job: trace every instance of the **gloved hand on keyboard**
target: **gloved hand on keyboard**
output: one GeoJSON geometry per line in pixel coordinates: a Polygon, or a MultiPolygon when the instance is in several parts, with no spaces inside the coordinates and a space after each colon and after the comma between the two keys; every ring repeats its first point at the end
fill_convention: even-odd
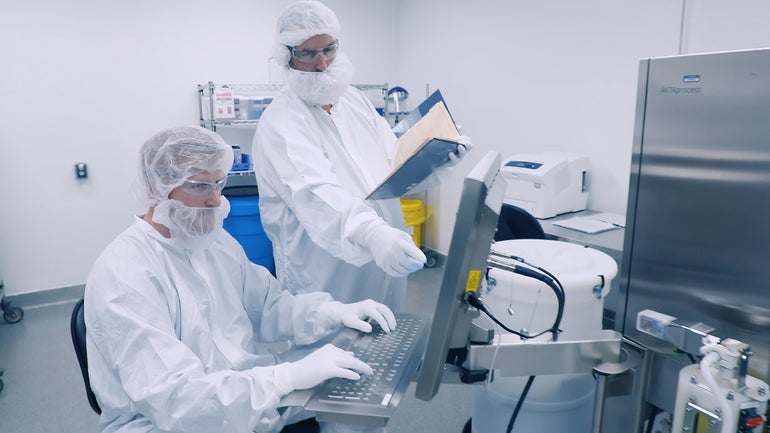
{"type": "Polygon", "coordinates": [[[372,368],[362,361],[354,357],[352,352],[346,351],[331,344],[326,345],[312,352],[298,361],[281,363],[274,366],[274,373],[276,393],[281,397],[293,391],[311,388],[320,384],[327,379],[338,377],[356,380],[360,379],[360,373],[367,374],[373,374],[372,368]]]}
{"type": "Polygon", "coordinates": [[[416,246],[411,236],[405,232],[392,227],[386,224],[380,224],[371,229],[364,237],[363,243],[370,251],[376,264],[389,275],[397,277],[404,277],[417,270],[422,269],[427,260],[424,253],[416,246]]]}
{"type": "Polygon", "coordinates": [[[324,303],[319,306],[318,311],[319,321],[337,323],[367,333],[372,331],[372,326],[365,319],[373,319],[386,333],[396,328],[396,319],[392,311],[385,305],[368,299],[355,303],[346,304],[334,301],[324,303]]]}
{"type": "Polygon", "coordinates": [[[454,141],[458,142],[457,153],[453,152],[449,152],[449,157],[450,161],[446,163],[446,167],[451,167],[457,165],[459,162],[466,154],[469,151],[473,148],[473,144],[468,136],[460,135],[454,141]]]}

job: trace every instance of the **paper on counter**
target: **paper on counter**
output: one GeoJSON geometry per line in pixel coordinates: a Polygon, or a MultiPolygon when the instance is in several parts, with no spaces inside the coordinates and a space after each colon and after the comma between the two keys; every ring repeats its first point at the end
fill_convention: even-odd
{"type": "Polygon", "coordinates": [[[592,216],[578,216],[567,219],[553,222],[553,225],[562,227],[590,234],[594,234],[619,228],[621,228],[621,226],[592,218],[592,216]]]}
{"type": "Polygon", "coordinates": [[[593,219],[613,224],[619,227],[625,227],[625,216],[620,214],[607,212],[601,212],[599,213],[593,214],[585,216],[587,218],[593,219]]]}

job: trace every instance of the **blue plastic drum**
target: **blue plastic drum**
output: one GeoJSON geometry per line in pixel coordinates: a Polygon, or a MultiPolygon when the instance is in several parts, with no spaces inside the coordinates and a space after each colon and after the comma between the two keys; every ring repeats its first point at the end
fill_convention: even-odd
{"type": "Polygon", "coordinates": [[[266,234],[262,225],[259,210],[259,195],[252,196],[227,196],[231,206],[231,211],[223,223],[225,230],[233,236],[243,247],[247,256],[251,261],[268,269],[271,273],[275,274],[275,265],[273,255],[272,244],[266,234]]]}

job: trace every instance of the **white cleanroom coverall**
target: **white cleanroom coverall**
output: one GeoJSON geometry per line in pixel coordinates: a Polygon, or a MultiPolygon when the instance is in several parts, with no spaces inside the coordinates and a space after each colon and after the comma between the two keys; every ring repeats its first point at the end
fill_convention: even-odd
{"type": "Polygon", "coordinates": [[[325,292],[296,296],[281,290],[267,270],[250,262],[236,240],[222,229],[210,247],[194,251],[183,249],[141,219],[137,220],[113,241],[98,258],[88,278],[85,291],[85,314],[90,381],[102,409],[99,428],[104,432],[225,432],[278,431],[294,410],[280,415],[276,407],[279,401],[275,388],[274,364],[279,361],[273,353],[258,347],[258,343],[293,337],[295,344],[309,344],[333,330],[320,323],[316,308],[332,298],[325,292]]]}
{"type": "Polygon", "coordinates": [[[399,199],[369,200],[364,199],[391,170],[397,140],[386,120],[378,114],[362,92],[350,85],[328,114],[319,106],[306,103],[286,85],[263,113],[256,131],[252,152],[259,189],[261,218],[266,232],[273,243],[277,277],[284,287],[295,293],[327,291],[337,300],[348,303],[370,298],[384,303],[396,311],[404,311],[406,278],[391,277],[376,265],[369,249],[357,242],[366,232],[383,221],[396,229],[406,230],[399,199]]]}

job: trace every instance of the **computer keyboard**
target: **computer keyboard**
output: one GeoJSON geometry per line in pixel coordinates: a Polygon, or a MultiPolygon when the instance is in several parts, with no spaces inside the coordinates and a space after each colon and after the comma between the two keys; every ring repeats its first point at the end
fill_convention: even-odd
{"type": "Polygon", "coordinates": [[[417,341],[427,325],[425,319],[420,317],[399,316],[396,329],[387,334],[377,325],[373,323],[373,331],[367,334],[359,333],[344,344],[335,340],[335,344],[354,352],[356,357],[367,363],[375,371],[371,374],[362,376],[360,380],[351,380],[339,378],[331,379],[323,385],[319,400],[328,403],[336,403],[387,406],[388,405],[409,361],[414,354],[417,341]]]}

